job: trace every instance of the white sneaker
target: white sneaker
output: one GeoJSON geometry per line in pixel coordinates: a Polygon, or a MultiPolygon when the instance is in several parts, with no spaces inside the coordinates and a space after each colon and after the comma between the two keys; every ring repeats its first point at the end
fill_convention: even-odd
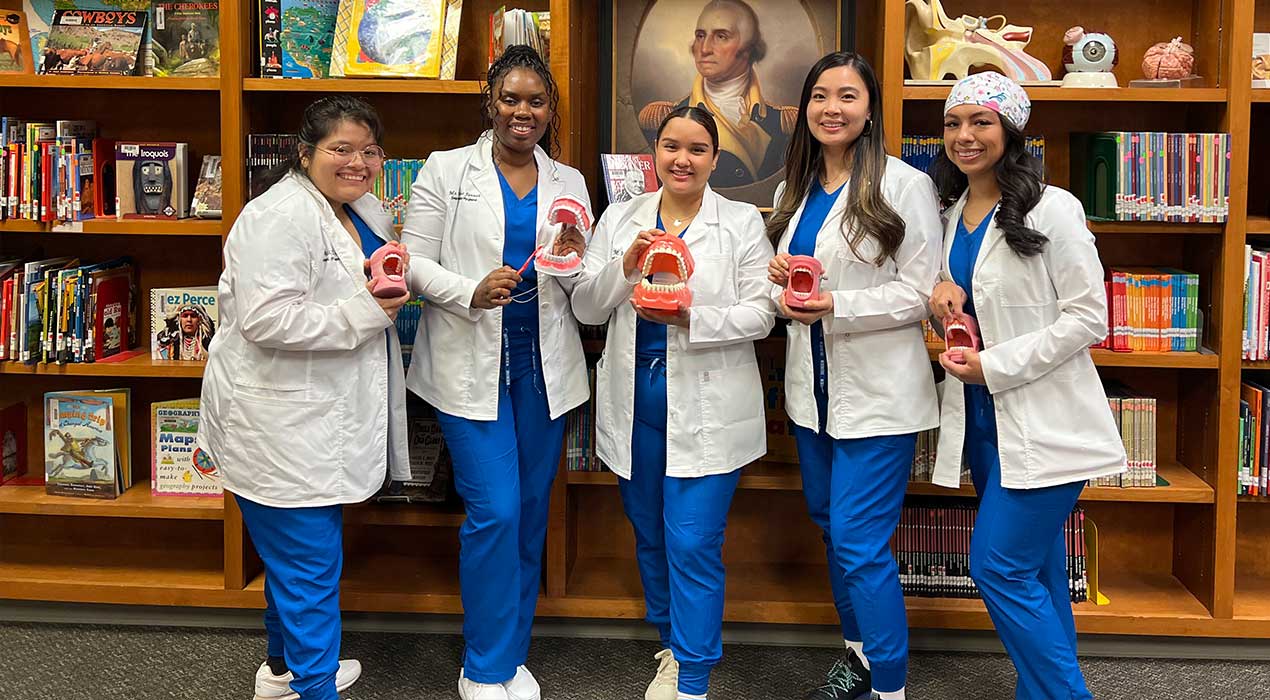
{"type": "Polygon", "coordinates": [[[541,691],[538,683],[526,666],[522,665],[517,668],[516,676],[501,685],[506,689],[508,700],[541,700],[541,691]]]}
{"type": "MultiPolygon", "coordinates": [[[[293,674],[289,671],[281,675],[274,675],[267,662],[264,662],[255,674],[255,695],[254,700],[298,700],[299,694],[291,690],[290,683],[293,679],[293,674]]],[[[360,662],[356,660],[340,660],[336,676],[336,688],[337,692],[343,691],[353,685],[360,677],[362,670],[360,662]]]]}
{"type": "Polygon", "coordinates": [[[672,651],[668,649],[657,652],[654,658],[660,661],[656,675],[648,687],[645,694],[645,700],[678,700],[679,696],[678,689],[678,681],[679,663],[674,659],[672,651]]]}
{"type": "Polygon", "coordinates": [[[479,683],[466,678],[462,669],[461,671],[458,686],[460,700],[513,700],[503,684],[489,684],[479,683]]]}

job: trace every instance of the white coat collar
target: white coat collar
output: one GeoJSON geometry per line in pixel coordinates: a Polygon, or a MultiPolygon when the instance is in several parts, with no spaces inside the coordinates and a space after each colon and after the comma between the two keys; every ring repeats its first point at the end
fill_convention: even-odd
{"type": "MultiPolygon", "coordinates": [[[[338,219],[328,200],[305,174],[291,173],[286,176],[293,181],[313,199],[321,212],[322,224],[330,244],[334,247],[345,269],[356,279],[363,279],[362,261],[366,258],[363,252],[354,242],[338,219]]],[[[367,193],[350,205],[354,210],[380,238],[386,241],[396,239],[395,231],[387,214],[383,212],[378,199],[371,193],[367,193]]]]}
{"type": "MultiPolygon", "coordinates": [[[[946,215],[944,249],[944,269],[949,269],[949,262],[952,248],[956,233],[968,196],[968,190],[959,197],[958,201],[947,210],[946,215]]],[[[972,273],[972,278],[977,275],[981,266],[992,248],[1003,239],[1004,233],[996,224],[996,208],[990,213],[992,217],[975,261],[972,273]]]]}
{"type": "MultiPolygon", "coordinates": [[[[719,224],[719,203],[722,198],[707,185],[703,195],[702,203],[698,215],[684,234],[684,243],[687,245],[706,236],[709,229],[719,224]]],[[[637,203],[632,210],[630,219],[637,231],[656,228],[662,190],[637,203]]]]}
{"type": "MultiPolygon", "coordinates": [[[[506,225],[503,206],[502,190],[496,165],[493,158],[494,139],[492,130],[486,130],[474,145],[476,152],[467,160],[471,179],[484,200],[489,206],[497,224],[495,229],[501,239],[506,225]]],[[[564,191],[564,183],[558,164],[550,158],[540,146],[535,146],[534,154],[538,172],[536,232],[539,244],[545,244],[547,237],[544,225],[550,205],[564,191]]]]}
{"type": "MultiPolygon", "coordinates": [[[[792,240],[805,209],[810,193],[810,189],[789,221],[782,239],[780,251],[787,253],[792,240]]],[[[842,187],[826,217],[822,227],[827,225],[831,222],[839,222],[844,213],[847,200],[848,190],[851,184],[849,179],[842,187]]],[[[837,240],[846,240],[839,234],[838,236],[817,236],[814,252],[817,259],[826,260],[828,253],[827,246],[834,245],[837,240]]],[[[833,229],[840,230],[840,223],[833,229]]],[[[817,182],[812,186],[818,186],[817,182]]]]}

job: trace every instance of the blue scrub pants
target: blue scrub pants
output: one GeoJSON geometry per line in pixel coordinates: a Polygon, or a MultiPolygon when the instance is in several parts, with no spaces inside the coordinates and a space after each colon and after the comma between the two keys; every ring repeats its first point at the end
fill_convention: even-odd
{"type": "Polygon", "coordinates": [[[339,602],[339,583],[342,566],[342,505],[301,508],[280,508],[263,505],[235,495],[246,528],[265,568],[264,592],[267,604],[264,619],[268,637],[268,656],[283,656],[293,676],[291,688],[303,700],[338,700],[336,686],[341,640],[341,616],[339,602]]]}
{"type": "Polygon", "coordinates": [[[970,571],[1001,639],[1018,673],[1015,700],[1092,700],[1077,662],[1075,629],[1068,583],[1064,527],[1084,486],[1084,481],[1038,489],[1010,489],[1002,488],[994,406],[986,387],[968,384],[966,391],[967,425],[964,448],[980,503],[970,550],[970,571]]]}
{"type": "Polygon", "coordinates": [[[551,489],[559,464],[565,425],[564,416],[551,421],[540,364],[536,328],[512,328],[505,337],[503,374],[499,391],[497,420],[489,421],[470,420],[437,411],[438,419],[453,460],[456,490],[464,502],[467,517],[459,532],[461,597],[464,610],[465,676],[475,682],[493,684],[509,681],[526,661],[539,589],[551,489]]]}
{"type": "Polygon", "coordinates": [[[663,645],[671,650],[679,666],[678,692],[685,694],[706,695],[712,670],[722,658],[722,623],[726,577],[722,554],[727,514],[741,474],[739,470],[726,474],[689,478],[666,477],[667,407],[665,364],[661,359],[651,363],[640,360],[636,366],[631,480],[619,478],[619,488],[627,518],[632,524],[636,541],[636,553],[647,609],[646,619],[657,627],[663,645]]]}
{"type": "Polygon", "coordinates": [[[905,688],[908,659],[908,625],[897,565],[889,544],[899,521],[917,440],[916,434],[837,440],[824,433],[794,426],[805,496],[811,518],[821,528],[826,546],[831,587],[845,640],[862,641],[865,656],[869,659],[873,691],[892,692],[905,688]]]}

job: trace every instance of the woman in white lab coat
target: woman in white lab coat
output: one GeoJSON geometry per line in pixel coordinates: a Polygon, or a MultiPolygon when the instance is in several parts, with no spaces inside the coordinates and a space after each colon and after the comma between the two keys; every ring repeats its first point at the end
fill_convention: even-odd
{"type": "Polygon", "coordinates": [[[264,563],[268,657],[256,674],[256,699],[335,700],[362,672],[357,661],[339,661],[340,637],[339,581],[342,564],[342,505],[366,500],[384,484],[386,469],[399,479],[407,478],[404,375],[397,333],[391,330],[398,310],[410,296],[382,300],[370,294],[363,263],[374,249],[394,239],[391,223],[370,189],[383,164],[381,121],[371,105],[353,97],[331,96],[316,100],[304,113],[296,156],[273,173],[278,182],[244,208],[226,240],[219,296],[221,327],[210,347],[202,388],[199,444],[221,471],[225,489],[234,495],[252,542],[264,563]]]}
{"type": "Polygon", "coordinates": [[[634,529],[649,621],[658,627],[664,649],[658,654],[659,668],[645,695],[648,700],[705,699],[711,671],[720,659],[725,575],[721,552],[727,515],[742,467],[767,452],[762,385],[752,342],[767,336],[775,320],[765,270],[772,253],[757,208],[717,196],[707,184],[718,158],[718,131],[708,110],[685,106],[669,113],[656,134],[654,158],[662,189],[607,208],[586,254],[584,278],[573,291],[573,310],[583,324],[608,324],[607,340],[597,375],[597,455],[617,474],[625,512],[634,529]],[[675,312],[652,312],[634,305],[637,285],[650,297],[685,299],[680,272],[663,273],[657,254],[667,261],[691,259],[694,265],[685,287],[692,299],[675,312]],[[651,248],[645,268],[639,258],[651,248]]]}
{"type": "Polygon", "coordinates": [[[847,649],[846,658],[833,666],[825,683],[805,696],[810,700],[853,700],[875,691],[885,700],[904,699],[908,654],[906,612],[896,564],[888,544],[900,518],[918,433],[938,425],[936,391],[919,321],[926,317],[926,300],[937,278],[940,225],[934,189],[929,177],[885,153],[880,90],[870,65],[855,53],[839,52],[824,56],[807,74],[786,164],[786,176],[767,227],[779,252],[769,272],[779,294],[788,282],[790,254],[814,256],[826,273],[819,295],[792,310],[781,295],[781,313],[792,319],[787,340],[786,410],[795,427],[804,492],[812,519],[821,527],[826,545],[833,596],[847,649]]]}
{"type": "Polygon", "coordinates": [[[980,73],[961,81],[952,90],[944,108],[944,150],[931,168],[942,199],[947,203],[943,274],[929,301],[934,316],[947,322],[956,313],[976,318],[982,349],[941,354],[940,361],[946,372],[934,483],[956,488],[963,460],[970,466],[980,503],[970,551],[970,571],[1018,674],[1017,698],[1090,699],[1076,658],[1076,637],[1068,589],[1064,526],[1087,480],[1124,471],[1127,458],[1088,348],[1107,334],[1103,270],[1079,200],[1063,189],[1044,184],[1042,164],[1025,150],[1023,131],[1031,110],[1025,89],[998,73],[980,73]]]}
{"type": "MultiPolygon", "coordinates": [[[[538,593],[551,487],[559,466],[566,412],[587,401],[589,390],[580,334],[568,302],[575,277],[542,274],[536,252],[553,240],[545,219],[553,202],[564,194],[590,208],[585,182],[578,171],[549,157],[537,144],[556,122],[557,93],[549,68],[532,48],[512,45],[489,69],[485,109],[492,128],[470,146],[431,154],[414,184],[402,236],[413,254],[410,287],[426,297],[414,355],[407,378],[408,387],[435,407],[452,458],[457,491],[465,504],[467,517],[460,531],[460,571],[466,650],[458,687],[463,700],[539,700],[540,686],[525,666],[538,593]]],[[[572,227],[555,238],[551,254],[560,260],[585,253],[582,234],[572,227]]]]}

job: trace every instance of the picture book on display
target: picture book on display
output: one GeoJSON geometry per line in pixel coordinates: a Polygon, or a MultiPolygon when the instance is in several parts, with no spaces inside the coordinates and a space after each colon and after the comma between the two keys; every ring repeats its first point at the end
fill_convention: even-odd
{"type": "Polygon", "coordinates": [[[0,73],[9,73],[30,74],[34,73],[34,63],[28,29],[24,13],[10,10],[0,10],[0,73]]]}
{"type": "Polygon", "coordinates": [[[189,217],[189,197],[188,144],[168,142],[117,142],[115,149],[116,181],[116,218],[121,219],[176,219],[189,217]]]}
{"type": "Polygon", "coordinates": [[[197,447],[196,438],[199,425],[199,399],[184,399],[151,403],[151,441],[152,451],[151,490],[153,495],[220,496],[223,492],[220,475],[209,456],[197,447]]]}
{"type": "Polygon", "coordinates": [[[214,77],[219,75],[219,4],[217,0],[203,1],[156,0],[151,7],[151,34],[150,49],[154,58],[150,73],[156,76],[199,77],[214,77]]]}
{"type": "Polygon", "coordinates": [[[217,286],[182,288],[154,288],[150,292],[151,315],[151,358],[157,360],[206,361],[208,351],[218,324],[217,286]]]}
{"type": "Polygon", "coordinates": [[[295,78],[327,78],[329,74],[339,0],[260,0],[260,56],[262,77],[295,78]]]}
{"type": "Polygon", "coordinates": [[[338,10],[332,59],[331,74],[349,76],[383,76],[437,78],[440,74],[446,5],[445,0],[341,0],[338,10]]]}
{"type": "Polygon", "coordinates": [[[221,156],[206,155],[203,160],[190,209],[193,216],[199,218],[218,219],[222,217],[222,160],[221,156]]]}
{"type": "Polygon", "coordinates": [[[601,154],[606,188],[610,203],[623,202],[641,194],[658,190],[659,186],[656,176],[652,154],[601,154]]]}
{"type": "Polygon", "coordinates": [[[134,75],[136,70],[148,17],[146,11],[59,9],[54,14],[47,40],[40,58],[40,72],[44,74],[91,74],[134,75]]]}
{"type": "Polygon", "coordinates": [[[114,499],[131,487],[129,389],[105,390],[54,392],[45,393],[44,418],[45,479],[46,492],[50,495],[114,499]]]}

